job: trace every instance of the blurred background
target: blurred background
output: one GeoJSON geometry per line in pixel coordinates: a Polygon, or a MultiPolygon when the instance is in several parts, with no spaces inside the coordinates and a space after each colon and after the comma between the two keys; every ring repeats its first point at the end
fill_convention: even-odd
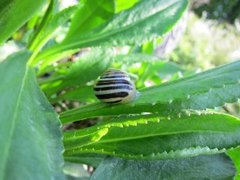
{"type": "Polygon", "coordinates": [[[186,31],[177,48],[171,55],[171,59],[176,62],[182,62],[186,67],[193,68],[197,68],[206,69],[239,59],[240,57],[240,0],[220,0],[216,1],[212,0],[191,0],[190,11],[186,31]]]}

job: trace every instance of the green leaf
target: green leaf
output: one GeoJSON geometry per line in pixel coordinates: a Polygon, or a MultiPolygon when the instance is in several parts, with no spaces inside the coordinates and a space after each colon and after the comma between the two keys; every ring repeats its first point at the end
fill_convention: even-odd
{"type": "Polygon", "coordinates": [[[82,5],[80,4],[78,9],[75,14],[72,20],[70,28],[66,37],[66,39],[77,36],[75,35],[77,34],[81,34],[90,31],[100,25],[113,16],[115,9],[114,1],[112,0],[97,0],[99,1],[91,0],[84,0],[82,5]]]}
{"type": "Polygon", "coordinates": [[[43,27],[47,24],[49,20],[57,10],[57,2],[58,4],[57,0],[50,0],[50,2],[46,11],[45,12],[43,18],[42,16],[41,21],[40,23],[36,25],[37,21],[38,20],[34,20],[38,18],[36,16],[33,21],[33,25],[31,21],[31,19],[29,23],[30,23],[32,27],[33,29],[35,25],[36,30],[34,30],[32,37],[29,41],[28,47],[30,48],[28,49],[34,50],[34,49],[30,47],[34,45],[33,44],[37,35],[38,35],[43,27]]]}
{"type": "Polygon", "coordinates": [[[0,7],[0,25],[1,29],[0,36],[0,44],[1,44],[5,41],[19,28],[25,23],[36,13],[46,4],[47,0],[1,0],[0,7]]]}
{"type": "Polygon", "coordinates": [[[56,102],[64,100],[76,101],[85,102],[94,102],[96,101],[96,97],[94,96],[93,87],[91,86],[83,86],[70,90],[67,91],[62,94],[51,100],[51,102],[56,102]]]}
{"type": "Polygon", "coordinates": [[[103,162],[99,166],[92,175],[91,180],[113,180],[111,179],[118,180],[127,179],[132,180],[136,180],[157,179],[232,179],[235,173],[235,169],[229,157],[223,154],[208,156],[200,156],[192,158],[171,160],[159,161],[149,161],[131,160],[127,160],[112,158],[108,158],[103,162]]]}
{"type": "Polygon", "coordinates": [[[0,64],[0,75],[2,84],[0,87],[0,103],[1,123],[0,130],[1,134],[0,139],[1,144],[0,149],[0,179],[49,179],[64,179],[62,172],[63,161],[62,156],[63,148],[61,144],[61,139],[60,124],[56,114],[39,88],[36,82],[34,70],[30,68],[26,65],[30,54],[24,51],[8,57],[4,62],[0,64]]]}
{"type": "Polygon", "coordinates": [[[131,44],[140,44],[144,42],[152,39],[162,35],[170,30],[176,23],[186,9],[187,7],[187,0],[171,0],[167,1],[163,0],[153,0],[150,2],[146,0],[141,1],[131,9],[124,11],[116,15],[110,20],[100,27],[92,31],[85,33],[79,34],[75,34],[69,38],[64,41],[60,44],[48,49],[36,58],[41,60],[59,53],[71,49],[75,49],[84,47],[97,46],[103,45],[110,46],[114,45],[115,46],[131,44]]]}
{"type": "MultiPolygon", "coordinates": [[[[34,51],[34,54],[37,54],[47,41],[51,38],[61,25],[65,24],[70,18],[73,13],[75,12],[76,8],[76,6],[73,6],[65,9],[61,11],[56,14],[53,14],[54,9],[54,5],[53,5],[49,7],[49,11],[51,11],[47,14],[49,15],[40,27],[40,28],[35,35],[32,42],[30,44],[30,49],[34,51]]],[[[36,63],[34,62],[33,62],[31,63],[36,63]]]]}
{"type": "Polygon", "coordinates": [[[180,74],[182,74],[183,70],[178,65],[171,62],[163,61],[159,61],[154,61],[150,63],[146,61],[141,63],[141,70],[140,68],[136,68],[134,73],[136,74],[139,73],[138,77],[139,77],[136,83],[136,87],[143,88],[147,87],[146,86],[146,83],[154,85],[157,85],[167,81],[170,81],[175,80],[180,78],[180,74]]]}
{"type": "Polygon", "coordinates": [[[138,0],[115,0],[116,4],[116,12],[120,12],[124,10],[128,9],[134,5],[138,2],[140,1],[138,0]]]}
{"type": "Polygon", "coordinates": [[[235,180],[236,180],[240,179],[240,147],[239,147],[235,149],[233,149],[228,151],[227,153],[231,158],[234,163],[237,170],[237,175],[236,173],[235,180]]]}
{"type": "Polygon", "coordinates": [[[207,108],[212,108],[224,105],[226,103],[236,102],[240,95],[240,61],[237,61],[202,73],[191,76],[167,83],[140,90],[139,96],[133,101],[131,103],[115,105],[111,105],[100,103],[93,104],[86,106],[84,106],[71,110],[62,113],[60,117],[63,123],[70,122],[90,117],[129,114],[134,114],[147,113],[158,114],[161,116],[181,116],[182,113],[186,111],[199,110],[204,110],[207,108]]]}
{"type": "MultiPolygon", "coordinates": [[[[102,0],[98,1],[90,0],[80,2],[72,20],[70,28],[65,38],[65,40],[74,37],[79,34],[80,35],[90,31],[98,26],[102,24],[111,17],[113,16],[115,7],[114,2],[113,0],[102,0]]],[[[71,50],[70,53],[65,52],[66,55],[62,54],[62,51],[60,57],[57,55],[52,56],[44,59],[44,66],[48,65],[62,57],[69,55],[73,50],[72,48],[68,49],[71,50]]],[[[37,58],[33,60],[35,64],[36,63],[42,59],[37,57],[37,58]]],[[[76,53],[79,50],[75,50],[76,53]]]]}
{"type": "Polygon", "coordinates": [[[95,48],[88,52],[83,56],[80,56],[71,66],[65,76],[61,85],[59,86],[64,87],[69,87],[78,85],[79,86],[84,85],[86,82],[97,79],[98,76],[102,73],[110,66],[113,54],[113,50],[111,49],[95,48]]]}
{"type": "Polygon", "coordinates": [[[228,149],[236,147],[240,144],[240,120],[232,116],[220,114],[193,115],[169,120],[166,118],[151,117],[147,116],[145,118],[141,117],[138,117],[114,119],[86,129],[67,132],[64,133],[65,156],[69,156],[76,155],[81,156],[85,153],[90,153],[103,154],[126,158],[133,159],[164,159],[194,156],[201,154],[212,154],[224,152],[228,149]],[[143,144],[146,146],[143,149],[143,144]]]}
{"type": "Polygon", "coordinates": [[[72,64],[68,70],[65,66],[64,68],[65,72],[62,74],[58,74],[59,78],[54,78],[58,80],[54,81],[51,81],[47,83],[42,85],[42,89],[49,95],[53,94],[59,91],[65,89],[63,88],[77,87],[85,85],[88,82],[97,79],[97,77],[103,73],[110,65],[112,61],[114,53],[112,49],[95,48],[88,52],[87,52],[82,55],[77,59],[72,64]]]}
{"type": "Polygon", "coordinates": [[[178,78],[184,70],[178,65],[174,63],[167,60],[162,59],[153,55],[151,55],[143,53],[131,53],[129,54],[123,54],[117,55],[114,59],[115,66],[121,66],[123,63],[125,68],[126,66],[127,68],[128,69],[124,71],[130,71],[132,75],[136,77],[137,81],[135,85],[137,88],[141,88],[146,87],[146,84],[151,84],[153,85],[160,84],[163,82],[178,79],[178,78]]]}
{"type": "Polygon", "coordinates": [[[133,64],[133,63],[146,62],[150,63],[158,61],[161,62],[160,58],[156,56],[151,55],[142,53],[133,53],[129,54],[121,54],[117,56],[116,55],[115,61],[117,62],[133,64]]]}

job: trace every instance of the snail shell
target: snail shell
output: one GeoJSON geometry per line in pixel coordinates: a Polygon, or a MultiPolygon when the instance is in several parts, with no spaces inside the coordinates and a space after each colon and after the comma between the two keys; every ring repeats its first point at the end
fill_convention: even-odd
{"type": "Polygon", "coordinates": [[[130,101],[134,99],[136,95],[136,89],[134,84],[131,80],[128,74],[122,71],[114,69],[109,69],[111,70],[106,71],[98,80],[94,87],[95,96],[100,100],[103,102],[108,103],[125,103],[130,101]]]}

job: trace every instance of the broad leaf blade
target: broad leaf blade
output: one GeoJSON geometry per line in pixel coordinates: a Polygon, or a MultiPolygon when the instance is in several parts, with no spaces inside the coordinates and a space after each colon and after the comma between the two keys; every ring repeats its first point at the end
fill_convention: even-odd
{"type": "Polygon", "coordinates": [[[2,84],[0,87],[0,103],[1,123],[0,130],[1,134],[0,139],[1,144],[0,149],[0,179],[63,179],[62,168],[63,163],[62,154],[63,149],[61,145],[61,141],[60,124],[56,113],[55,113],[45,97],[38,87],[33,69],[28,68],[26,64],[30,54],[26,52],[21,52],[11,56],[2,63],[0,65],[0,75],[2,84]]]}
{"type": "Polygon", "coordinates": [[[0,4],[0,25],[1,29],[0,36],[0,44],[1,44],[6,40],[19,28],[26,22],[37,12],[38,12],[47,1],[48,0],[33,0],[35,1],[29,0],[2,0],[0,4]]]}
{"type": "Polygon", "coordinates": [[[187,0],[172,0],[168,1],[162,0],[153,0],[150,2],[146,0],[141,1],[131,9],[124,11],[116,15],[110,20],[100,27],[88,33],[76,34],[67,39],[60,44],[53,47],[45,51],[36,58],[41,60],[67,50],[71,49],[75,49],[85,47],[104,45],[109,46],[116,45],[114,46],[125,45],[140,44],[146,41],[157,37],[162,35],[170,30],[176,23],[186,9],[187,5],[187,0]]]}
{"type": "Polygon", "coordinates": [[[139,114],[144,112],[158,114],[161,116],[181,116],[182,112],[194,110],[204,110],[207,108],[212,108],[224,105],[226,103],[236,102],[240,95],[240,61],[235,62],[198,74],[160,85],[140,90],[140,95],[131,103],[119,105],[107,105],[102,103],[98,103],[87,106],[85,106],[61,113],[61,118],[62,122],[69,122],[90,117],[111,115],[132,114],[139,114]]]}
{"type": "Polygon", "coordinates": [[[120,180],[124,179],[135,180],[135,179],[140,180],[151,179],[232,179],[235,174],[235,170],[234,166],[229,157],[223,154],[208,156],[200,156],[192,158],[171,160],[159,161],[151,161],[131,160],[127,160],[111,158],[108,158],[100,164],[100,165],[92,175],[91,180],[113,180],[120,180]]]}
{"type": "Polygon", "coordinates": [[[65,156],[80,155],[86,153],[92,153],[103,154],[133,159],[164,159],[194,156],[201,154],[213,154],[223,152],[228,149],[237,147],[240,143],[240,120],[231,116],[220,114],[207,114],[205,115],[193,115],[170,120],[162,118],[147,116],[145,118],[141,117],[124,118],[116,119],[110,122],[106,122],[83,130],[71,131],[65,133],[65,138],[64,142],[66,151],[65,152],[65,156]]]}

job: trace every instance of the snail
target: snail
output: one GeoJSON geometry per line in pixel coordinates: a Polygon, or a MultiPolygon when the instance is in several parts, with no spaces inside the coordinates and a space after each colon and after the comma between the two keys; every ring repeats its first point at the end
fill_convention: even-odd
{"type": "Polygon", "coordinates": [[[101,101],[107,103],[115,104],[116,103],[126,103],[132,101],[136,96],[137,92],[134,84],[131,80],[128,74],[122,71],[114,69],[110,69],[100,76],[94,87],[95,96],[101,101]]]}

